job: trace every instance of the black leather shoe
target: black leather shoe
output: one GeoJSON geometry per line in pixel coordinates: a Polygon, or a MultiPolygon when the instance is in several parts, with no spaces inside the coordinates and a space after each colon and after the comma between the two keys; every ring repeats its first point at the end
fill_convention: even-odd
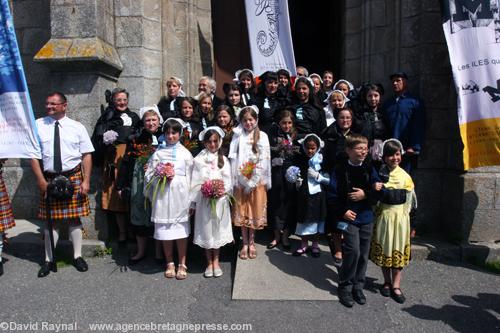
{"type": "Polygon", "coordinates": [[[391,291],[391,296],[397,303],[402,304],[404,303],[406,299],[402,292],[400,288],[392,288],[391,291]],[[400,294],[397,294],[393,291],[398,290],[400,291],[400,294]]]}
{"type": "Polygon", "coordinates": [[[141,257],[136,259],[130,258],[128,260],[128,264],[129,266],[133,266],[137,264],[141,261],[146,258],[146,255],[145,255],[141,257]]]}
{"type": "Polygon", "coordinates": [[[75,259],[74,258],[73,263],[74,267],[80,272],[85,272],[88,270],[88,266],[84,259],[81,257],[79,257],[75,259]]]}
{"type": "Polygon", "coordinates": [[[380,289],[380,294],[385,297],[389,297],[391,293],[391,287],[392,287],[391,283],[386,283],[388,282],[384,283],[380,289]]]}
{"type": "Polygon", "coordinates": [[[347,291],[339,291],[338,297],[341,304],[349,308],[353,307],[354,303],[354,301],[351,293],[347,291]]]}
{"type": "Polygon", "coordinates": [[[353,289],[352,295],[355,302],[361,305],[367,304],[366,303],[366,298],[362,290],[360,289],[353,289]]]}
{"type": "Polygon", "coordinates": [[[57,267],[55,263],[46,261],[41,267],[38,273],[38,277],[41,278],[46,276],[49,275],[50,271],[57,272],[57,267]]]}
{"type": "Polygon", "coordinates": [[[280,244],[279,240],[278,242],[276,242],[273,244],[272,242],[267,245],[267,249],[272,249],[276,247],[280,244]]]}

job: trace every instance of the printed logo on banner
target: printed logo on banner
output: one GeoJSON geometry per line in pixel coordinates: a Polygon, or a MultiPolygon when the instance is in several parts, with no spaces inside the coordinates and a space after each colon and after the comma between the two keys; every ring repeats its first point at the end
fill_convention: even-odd
{"type": "Polygon", "coordinates": [[[462,94],[465,95],[472,94],[480,91],[479,85],[475,82],[471,80],[469,80],[469,81],[461,86],[462,94]]]}
{"type": "Polygon", "coordinates": [[[499,12],[500,4],[500,0],[449,0],[449,7],[444,8],[445,18],[451,20],[450,32],[453,34],[463,29],[466,29],[480,27],[487,27],[492,29],[492,33],[494,33],[496,43],[500,43],[500,16],[499,12]]]}
{"type": "Polygon", "coordinates": [[[268,26],[268,31],[260,30],[257,34],[256,40],[258,49],[263,56],[267,57],[271,56],[274,52],[278,43],[279,39],[279,0],[254,0],[257,7],[255,12],[255,16],[266,15],[268,26]]]}
{"type": "Polygon", "coordinates": [[[496,83],[497,85],[497,87],[487,86],[484,88],[483,87],[483,91],[489,94],[491,98],[492,102],[497,103],[495,102],[500,101],[500,79],[498,79],[496,83]]]}

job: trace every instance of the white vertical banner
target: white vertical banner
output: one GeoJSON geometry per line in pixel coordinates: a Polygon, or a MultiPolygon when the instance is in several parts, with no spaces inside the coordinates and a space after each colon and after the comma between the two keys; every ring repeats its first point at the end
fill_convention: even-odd
{"type": "Polygon", "coordinates": [[[443,27],[448,47],[453,74],[458,96],[458,115],[460,132],[464,146],[463,157],[465,170],[476,167],[496,165],[500,165],[500,18],[499,14],[500,0],[441,0],[443,20],[443,27]]]}
{"type": "Polygon", "coordinates": [[[41,152],[36,132],[36,128],[30,98],[28,91],[16,38],[12,18],[10,12],[8,0],[0,0],[0,159],[9,158],[41,158],[41,152]]]}
{"type": "Polygon", "coordinates": [[[256,75],[260,75],[266,71],[276,71],[279,69],[288,69],[292,75],[296,75],[295,68],[295,61],[290,26],[288,4],[288,0],[245,0],[246,13],[253,70],[256,75]]]}

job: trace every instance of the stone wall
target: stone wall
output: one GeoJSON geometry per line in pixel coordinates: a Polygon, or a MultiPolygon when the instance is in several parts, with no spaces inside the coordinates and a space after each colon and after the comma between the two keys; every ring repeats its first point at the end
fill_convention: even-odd
{"type": "Polygon", "coordinates": [[[393,72],[402,70],[408,73],[409,77],[410,90],[422,98],[426,106],[426,138],[415,177],[417,194],[419,199],[418,219],[421,232],[438,233],[452,240],[491,241],[500,240],[500,226],[499,211],[500,189],[499,185],[500,171],[499,167],[476,169],[464,174],[462,160],[462,145],[459,133],[456,103],[456,96],[446,43],[441,23],[439,1],[430,1],[361,0],[357,1],[345,1],[345,36],[343,52],[343,75],[356,83],[367,82],[381,82],[386,88],[387,96],[391,93],[388,75],[393,72]]]}

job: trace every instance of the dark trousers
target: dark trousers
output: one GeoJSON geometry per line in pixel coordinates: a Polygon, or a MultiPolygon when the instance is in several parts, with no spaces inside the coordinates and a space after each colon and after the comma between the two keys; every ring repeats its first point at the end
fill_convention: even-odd
{"type": "Polygon", "coordinates": [[[344,231],[344,237],[342,245],[343,257],[342,265],[339,272],[339,291],[350,292],[354,289],[363,289],[367,266],[373,227],[373,223],[358,226],[349,223],[347,230],[344,231]]]}

